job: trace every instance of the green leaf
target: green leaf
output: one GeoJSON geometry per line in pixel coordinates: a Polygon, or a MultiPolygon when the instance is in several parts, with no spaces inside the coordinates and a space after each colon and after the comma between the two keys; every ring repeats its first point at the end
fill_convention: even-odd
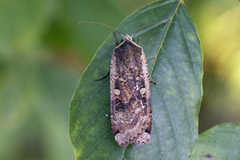
{"type": "Polygon", "coordinates": [[[206,131],[199,135],[198,139],[195,144],[194,147],[193,151],[190,157],[189,156],[189,160],[195,160],[212,159],[216,160],[217,159],[236,160],[240,160],[240,124],[225,123],[227,124],[222,124],[214,127],[206,131]]]}
{"type": "Polygon", "coordinates": [[[109,78],[95,82],[92,81],[108,74],[112,52],[116,41],[112,33],[104,44],[100,47],[92,61],[82,76],[78,84],[70,106],[70,138],[75,150],[76,159],[169,159],[187,159],[192,149],[198,133],[198,114],[202,96],[202,55],[200,43],[195,26],[182,3],[176,0],[164,0],[150,4],[135,12],[124,20],[117,29],[123,34],[132,34],[136,31],[150,24],[158,22],[166,22],[151,26],[142,30],[135,35],[136,40],[141,36],[141,44],[147,57],[150,76],[155,82],[159,82],[159,85],[151,84],[151,88],[153,115],[153,122],[151,138],[147,145],[131,144],[122,148],[115,142],[110,123],[107,127],[105,125],[108,118],[105,114],[109,114],[110,107],[109,82],[109,78]]]}

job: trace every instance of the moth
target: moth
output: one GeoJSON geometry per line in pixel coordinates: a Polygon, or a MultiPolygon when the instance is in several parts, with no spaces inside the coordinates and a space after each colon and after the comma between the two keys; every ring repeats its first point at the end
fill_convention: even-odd
{"type": "MultiPolygon", "coordinates": [[[[152,109],[151,102],[150,83],[159,84],[150,80],[149,76],[147,60],[142,47],[139,45],[140,41],[140,37],[137,44],[133,38],[132,38],[136,32],[130,36],[127,33],[125,36],[116,30],[110,27],[100,23],[96,22],[79,22],[82,23],[93,23],[102,25],[112,29],[116,39],[116,46],[113,50],[110,67],[110,106],[111,122],[113,134],[117,143],[121,146],[125,146],[131,143],[147,144],[150,139],[151,135],[152,123],[152,109]],[[120,33],[124,39],[119,44],[116,34],[116,32],[120,33]]],[[[109,76],[109,72],[107,76],[93,81],[98,81],[103,79],[109,76]]],[[[143,27],[145,28],[149,26],[143,27]]]]}
{"type": "Polygon", "coordinates": [[[131,36],[127,35],[123,37],[123,41],[116,47],[114,48],[110,67],[110,103],[111,121],[113,133],[116,141],[120,146],[124,146],[134,142],[140,144],[146,144],[150,139],[152,124],[152,109],[151,105],[150,84],[147,61],[142,47],[135,43],[131,36]]]}

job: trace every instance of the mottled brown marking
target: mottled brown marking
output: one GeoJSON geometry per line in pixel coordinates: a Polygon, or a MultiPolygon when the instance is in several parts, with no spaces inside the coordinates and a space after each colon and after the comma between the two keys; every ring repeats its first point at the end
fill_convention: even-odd
{"type": "Polygon", "coordinates": [[[151,130],[152,124],[152,111],[151,104],[150,87],[150,83],[147,62],[145,55],[142,48],[134,42],[130,36],[126,35],[121,43],[114,50],[111,61],[110,70],[110,79],[111,119],[113,133],[115,137],[116,142],[121,146],[127,145],[131,143],[146,144],[150,139],[151,130]]]}

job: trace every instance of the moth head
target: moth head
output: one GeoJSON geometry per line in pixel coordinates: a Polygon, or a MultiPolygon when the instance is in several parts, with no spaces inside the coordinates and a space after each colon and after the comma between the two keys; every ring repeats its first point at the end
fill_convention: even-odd
{"type": "Polygon", "coordinates": [[[123,41],[128,40],[132,40],[132,36],[130,36],[127,34],[126,34],[123,39],[123,41]]]}

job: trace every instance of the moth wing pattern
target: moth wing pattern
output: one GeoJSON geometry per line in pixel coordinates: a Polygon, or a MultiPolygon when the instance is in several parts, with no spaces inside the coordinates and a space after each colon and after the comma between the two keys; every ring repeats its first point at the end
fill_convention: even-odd
{"type": "Polygon", "coordinates": [[[110,103],[111,121],[113,133],[115,137],[116,142],[121,146],[127,145],[131,143],[146,144],[150,139],[152,124],[152,109],[151,105],[150,84],[147,61],[142,47],[138,45],[133,41],[129,39],[125,40],[114,49],[111,61],[110,70],[110,103]]]}

